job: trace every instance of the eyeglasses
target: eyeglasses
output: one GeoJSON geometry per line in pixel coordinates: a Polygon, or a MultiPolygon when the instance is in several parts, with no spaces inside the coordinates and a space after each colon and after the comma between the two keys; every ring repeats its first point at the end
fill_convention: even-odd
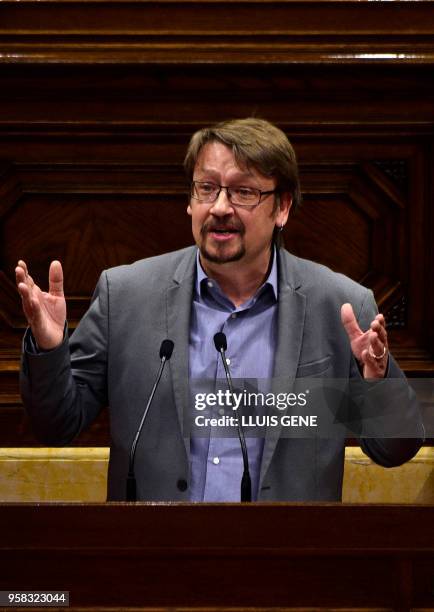
{"type": "Polygon", "coordinates": [[[201,203],[213,203],[218,199],[220,192],[224,189],[231,204],[242,207],[253,207],[259,205],[264,197],[278,192],[277,190],[265,191],[250,187],[238,186],[240,187],[229,187],[216,184],[210,182],[194,181],[191,184],[191,197],[197,200],[201,203]]]}

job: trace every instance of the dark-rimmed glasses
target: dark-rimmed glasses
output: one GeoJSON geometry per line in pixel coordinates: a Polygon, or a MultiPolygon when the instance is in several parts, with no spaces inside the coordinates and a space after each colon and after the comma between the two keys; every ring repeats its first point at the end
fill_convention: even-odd
{"type": "Polygon", "coordinates": [[[278,192],[276,190],[266,191],[262,191],[256,188],[243,186],[229,187],[220,185],[206,181],[192,181],[190,196],[202,203],[212,203],[217,200],[221,191],[226,190],[227,196],[231,204],[242,207],[247,206],[253,207],[259,205],[264,197],[278,192]]]}

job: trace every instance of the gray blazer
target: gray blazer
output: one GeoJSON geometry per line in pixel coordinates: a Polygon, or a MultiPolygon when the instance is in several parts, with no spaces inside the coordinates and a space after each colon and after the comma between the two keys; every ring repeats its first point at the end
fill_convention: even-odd
{"type": "MultiPolygon", "coordinates": [[[[182,430],[184,411],[189,410],[188,365],[189,325],[195,269],[196,246],[182,250],[104,271],[99,280],[89,309],[68,342],[67,337],[60,347],[47,353],[34,354],[26,348],[28,339],[24,340],[21,380],[22,397],[38,439],[48,445],[66,445],[93,421],[104,406],[109,408],[111,444],[108,480],[108,500],[124,500],[129,450],[159,366],[158,352],[162,339],[171,338],[175,344],[173,355],[164,374],[137,448],[136,461],[137,495],[140,500],[189,501],[189,438],[182,430]]],[[[278,334],[273,377],[290,380],[296,377],[321,376],[336,378],[360,378],[358,367],[352,355],[348,338],[340,320],[340,305],[350,301],[362,329],[367,329],[377,310],[371,291],[323,266],[296,257],[281,249],[278,255],[279,283],[278,334]]],[[[270,427],[266,432],[258,497],[263,501],[332,501],[341,499],[345,439],[288,439],[281,437],[278,427],[270,427]]],[[[404,439],[362,439],[362,447],[376,462],[386,466],[399,465],[415,455],[422,441],[414,438],[404,439]]],[[[396,412],[412,431],[422,431],[418,409],[409,392],[409,400],[396,405],[396,412]]],[[[388,377],[404,377],[391,357],[388,370],[388,377]]]]}

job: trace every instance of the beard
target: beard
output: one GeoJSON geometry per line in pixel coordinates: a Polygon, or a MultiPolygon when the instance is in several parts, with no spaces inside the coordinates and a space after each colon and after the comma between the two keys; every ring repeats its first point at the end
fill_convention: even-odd
{"type": "MultiPolygon", "coordinates": [[[[199,248],[201,256],[207,260],[214,263],[221,264],[238,261],[243,258],[246,252],[245,246],[243,240],[241,242],[236,250],[232,252],[226,252],[227,247],[225,243],[216,245],[213,249],[214,252],[210,252],[206,245],[207,234],[219,224],[207,222],[201,229],[202,242],[199,248]]],[[[236,225],[232,224],[223,224],[226,226],[230,225],[230,227],[238,232],[241,237],[244,237],[245,229],[241,223],[236,225]]]]}
{"type": "Polygon", "coordinates": [[[244,245],[240,245],[239,249],[232,254],[228,253],[228,254],[216,252],[217,253],[210,253],[204,245],[201,245],[199,248],[201,256],[205,259],[211,262],[221,264],[238,261],[244,257],[246,251],[244,245]]]}

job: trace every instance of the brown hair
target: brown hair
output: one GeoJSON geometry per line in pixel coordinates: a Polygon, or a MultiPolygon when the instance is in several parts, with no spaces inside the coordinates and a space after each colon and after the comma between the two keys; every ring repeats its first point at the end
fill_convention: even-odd
{"type": "MultiPolygon", "coordinates": [[[[294,150],[284,132],[266,120],[251,117],[244,119],[228,120],[207,128],[202,129],[194,133],[190,141],[184,162],[184,166],[189,182],[193,180],[194,169],[200,152],[203,146],[209,142],[218,141],[232,149],[235,159],[240,167],[247,167],[252,166],[264,176],[276,178],[276,190],[281,193],[289,193],[292,198],[292,209],[295,210],[300,203],[301,196],[296,157],[294,150]]],[[[276,196],[274,212],[278,208],[280,199],[276,196]]]]}

